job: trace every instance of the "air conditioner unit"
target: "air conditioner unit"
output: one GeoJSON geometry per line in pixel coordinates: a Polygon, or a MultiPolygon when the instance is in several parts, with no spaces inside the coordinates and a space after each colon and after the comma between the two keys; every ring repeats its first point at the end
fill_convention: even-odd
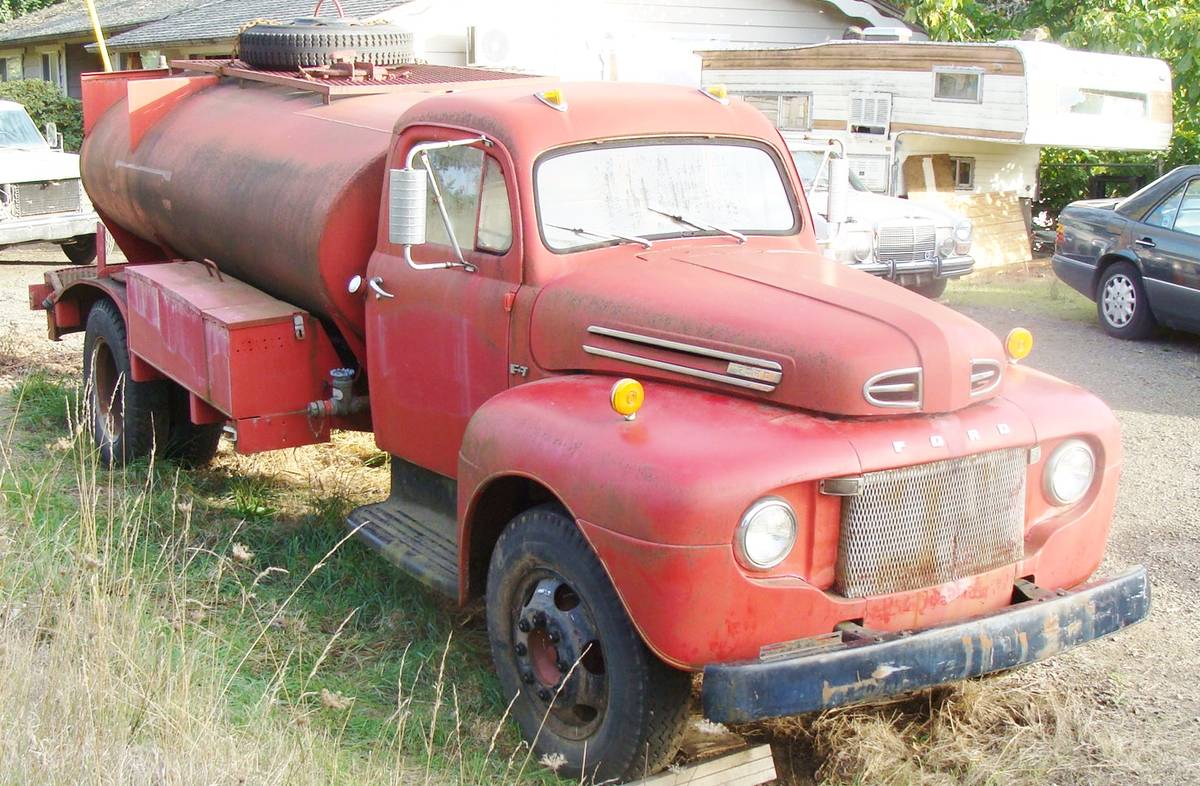
{"type": "Polygon", "coordinates": [[[477,25],[467,27],[467,65],[479,67],[503,68],[512,66],[515,52],[520,48],[511,30],[493,26],[477,25]]]}
{"type": "Polygon", "coordinates": [[[852,92],[849,96],[849,113],[848,128],[851,133],[885,136],[889,134],[892,97],[890,93],[868,92],[852,92]]]}
{"type": "Polygon", "coordinates": [[[869,41],[909,42],[912,38],[912,30],[905,27],[881,27],[873,26],[865,28],[862,32],[862,40],[869,41]]]}

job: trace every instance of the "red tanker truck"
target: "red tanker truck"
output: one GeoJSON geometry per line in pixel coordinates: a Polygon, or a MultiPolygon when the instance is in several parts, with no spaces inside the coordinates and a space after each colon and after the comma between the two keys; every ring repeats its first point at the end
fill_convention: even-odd
{"type": "Polygon", "coordinates": [[[557,84],[488,72],[420,65],[356,75],[301,75],[214,61],[174,64],[174,70],[85,75],[82,176],[89,195],[129,262],[59,270],[31,288],[33,307],[46,309],[51,337],[85,331],[83,366],[99,453],[110,464],[157,452],[193,464],[211,459],[223,428],[246,453],[327,441],[332,429],[369,430],[392,459],[390,498],[354,510],[347,525],[388,560],[461,603],[484,596],[496,671],[523,732],[539,753],[562,753],[568,775],[620,779],[662,767],[678,748],[694,673],[701,672],[704,716],[725,723],[816,711],[1015,667],[1109,634],[1144,618],[1151,602],[1144,569],[1089,582],[1105,551],[1122,459],[1115,417],[1097,397],[1018,363],[1031,339],[1019,330],[1006,342],[948,308],[820,256],[802,186],[782,138],[762,114],[714,89],[618,84],[557,84]]]}

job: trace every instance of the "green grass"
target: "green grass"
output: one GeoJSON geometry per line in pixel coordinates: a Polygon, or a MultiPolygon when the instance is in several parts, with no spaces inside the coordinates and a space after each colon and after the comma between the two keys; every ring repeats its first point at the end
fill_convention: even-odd
{"type": "Polygon", "coordinates": [[[1033,273],[979,274],[951,283],[943,300],[945,304],[955,308],[979,307],[1012,309],[1072,320],[1090,322],[1096,319],[1095,304],[1059,280],[1050,271],[1038,271],[1033,273]]]}
{"type": "MultiPolygon", "coordinates": [[[[111,473],[98,467],[85,429],[75,428],[78,393],[69,383],[39,375],[23,380],[12,392],[1,474],[0,609],[35,606],[46,611],[35,628],[64,641],[99,589],[107,618],[125,620],[101,637],[117,652],[161,650],[144,668],[178,672],[173,679],[195,683],[208,704],[198,716],[221,720],[192,734],[216,739],[250,739],[261,748],[263,781],[299,783],[293,759],[266,751],[290,751],[314,772],[311,783],[555,783],[504,719],[507,703],[491,670],[487,636],[479,609],[457,610],[346,535],[345,515],[354,504],[343,489],[311,485],[264,462],[224,457],[211,470],[183,471],[167,463],[145,462],[111,473]]],[[[158,742],[179,731],[164,719],[174,710],[153,705],[135,732],[97,729],[97,735],[158,742]]],[[[136,680],[115,679],[111,702],[142,702],[136,680]]],[[[86,665],[85,674],[113,674],[112,658],[86,665]]],[[[68,769],[40,777],[50,783],[70,783],[79,775],[68,769]]],[[[29,631],[0,622],[0,635],[19,641],[29,631]]],[[[0,782],[24,779],[0,758],[0,782]]],[[[360,460],[363,467],[380,466],[373,450],[360,460]]],[[[0,732],[5,727],[5,699],[0,688],[0,732]]],[[[109,711],[107,706],[90,706],[86,718],[109,711]]]]}

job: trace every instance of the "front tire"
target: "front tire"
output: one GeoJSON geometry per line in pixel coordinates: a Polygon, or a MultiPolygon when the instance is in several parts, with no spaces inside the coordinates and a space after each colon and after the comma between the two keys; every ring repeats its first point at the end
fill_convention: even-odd
{"type": "Polygon", "coordinates": [[[649,651],[632,625],[602,565],[575,524],[558,506],[539,506],[517,516],[501,534],[491,558],[487,584],[487,617],[494,664],[506,697],[517,696],[512,713],[538,755],[559,754],[567,761],[558,773],[574,780],[585,777],[598,782],[642,776],[663,768],[678,748],[688,711],[691,676],[666,665],[649,651]]]}
{"type": "Polygon", "coordinates": [[[61,244],[62,250],[72,264],[79,265],[93,264],[97,257],[97,251],[96,234],[76,236],[61,244]]]}
{"type": "Polygon", "coordinates": [[[115,304],[108,300],[95,302],[89,313],[85,330],[83,368],[87,413],[102,463],[108,468],[149,456],[163,441],[167,433],[169,416],[165,387],[161,381],[133,382],[130,371],[130,357],[125,323],[115,304]]]}
{"type": "Polygon", "coordinates": [[[1109,335],[1126,340],[1137,340],[1147,338],[1155,332],[1156,322],[1150,308],[1149,303],[1141,277],[1135,266],[1127,262],[1118,262],[1105,269],[1097,286],[1096,295],[1097,312],[1101,325],[1109,335]]]}
{"type": "Polygon", "coordinates": [[[914,284],[909,288],[913,291],[926,297],[935,300],[941,297],[944,293],[947,287],[948,279],[942,278],[933,278],[931,279],[914,284]]]}

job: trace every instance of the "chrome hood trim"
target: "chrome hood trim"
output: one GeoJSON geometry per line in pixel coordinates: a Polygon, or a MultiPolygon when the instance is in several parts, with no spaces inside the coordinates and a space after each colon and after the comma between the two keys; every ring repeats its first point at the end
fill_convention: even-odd
{"type": "Polygon", "coordinates": [[[587,333],[695,356],[727,361],[726,373],[722,374],[682,365],[584,344],[582,349],[589,354],[673,372],[761,392],[773,392],[782,379],[782,366],[774,361],[693,344],[660,338],[638,333],[591,325],[587,333]]]}

